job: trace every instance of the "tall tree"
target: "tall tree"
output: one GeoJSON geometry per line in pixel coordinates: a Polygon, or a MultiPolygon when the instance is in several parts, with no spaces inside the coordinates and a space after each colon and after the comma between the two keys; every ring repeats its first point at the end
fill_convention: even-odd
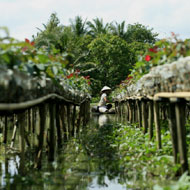
{"type": "Polygon", "coordinates": [[[124,20],[121,24],[116,22],[113,24],[113,22],[110,26],[110,28],[113,34],[116,35],[117,35],[123,39],[127,38],[126,37],[126,27],[125,22],[124,20]]]}
{"type": "Polygon", "coordinates": [[[61,50],[59,51],[63,51],[63,49],[61,43],[61,39],[62,33],[64,28],[63,25],[60,25],[60,22],[58,18],[56,13],[52,13],[48,22],[45,26],[45,24],[43,24],[44,28],[44,30],[38,28],[40,32],[38,32],[36,37],[35,38],[35,43],[37,47],[46,46],[49,48],[52,46],[56,47],[56,48],[61,50]]]}
{"type": "Polygon", "coordinates": [[[147,29],[149,28],[141,24],[137,23],[132,25],[130,24],[127,26],[126,39],[127,42],[131,43],[135,41],[138,42],[148,43],[152,44],[155,43],[156,39],[156,38],[158,35],[158,33],[153,33],[153,29],[147,29]]]}
{"type": "Polygon", "coordinates": [[[91,36],[95,37],[99,34],[104,34],[108,33],[109,29],[109,25],[111,24],[107,23],[104,25],[103,20],[103,19],[96,18],[92,20],[94,21],[92,22],[88,21],[87,23],[88,27],[88,34],[93,35],[91,36]]]}
{"type": "Polygon", "coordinates": [[[87,32],[86,23],[86,19],[84,22],[81,16],[76,16],[74,20],[70,19],[71,26],[72,30],[76,36],[80,37],[81,36],[85,35],[87,32]]]}

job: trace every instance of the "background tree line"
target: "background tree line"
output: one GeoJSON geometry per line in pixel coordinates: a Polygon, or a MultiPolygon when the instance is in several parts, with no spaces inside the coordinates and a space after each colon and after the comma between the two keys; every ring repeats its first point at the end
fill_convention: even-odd
{"type": "Polygon", "coordinates": [[[43,24],[44,28],[39,30],[36,36],[33,36],[35,42],[35,46],[39,48],[43,46],[47,48],[47,50],[57,49],[61,53],[65,52],[68,60],[67,68],[74,72],[76,71],[85,77],[90,76],[92,91],[92,95],[94,96],[98,95],[102,86],[107,85],[114,89],[121,81],[126,79],[132,67],[136,62],[139,55],[144,53],[147,48],[156,42],[158,34],[153,32],[153,29],[138,23],[126,25],[125,20],[121,23],[113,22],[105,24],[102,19],[98,18],[93,19],[92,21],[84,20],[79,16],[74,17],[76,18],[70,20],[70,24],[66,26],[61,24],[59,19],[55,13],[52,13],[47,23],[48,24],[43,24]]]}

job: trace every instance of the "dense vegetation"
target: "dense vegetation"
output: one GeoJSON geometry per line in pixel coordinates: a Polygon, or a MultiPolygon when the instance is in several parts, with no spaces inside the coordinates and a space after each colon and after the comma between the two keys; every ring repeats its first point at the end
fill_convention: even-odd
{"type": "Polygon", "coordinates": [[[97,95],[102,87],[102,86],[106,85],[110,86],[114,89],[121,81],[125,79],[130,72],[131,69],[137,60],[137,55],[144,52],[146,48],[155,43],[158,33],[153,33],[153,29],[151,29],[138,23],[132,25],[130,24],[126,25],[124,20],[122,23],[113,22],[104,24],[102,19],[96,18],[91,21],[84,20],[79,16],[75,17],[75,19],[70,21],[70,25],[66,26],[61,24],[56,14],[54,12],[47,23],[43,25],[45,29],[39,29],[39,33],[34,38],[36,48],[46,47],[48,50],[55,49],[61,53],[67,52],[66,57],[68,61],[67,68],[75,71],[77,70],[80,75],[90,78],[91,82],[92,92],[93,95],[97,95]]]}

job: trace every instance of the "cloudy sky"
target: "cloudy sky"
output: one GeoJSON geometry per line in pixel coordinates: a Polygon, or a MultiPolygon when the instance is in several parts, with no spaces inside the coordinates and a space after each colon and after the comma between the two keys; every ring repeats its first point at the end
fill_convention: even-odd
{"type": "Polygon", "coordinates": [[[109,22],[114,21],[121,22],[125,20],[127,24],[133,24],[137,22],[154,29],[154,31],[159,33],[161,37],[169,37],[171,32],[178,33],[181,39],[190,38],[190,26],[189,22],[190,14],[190,0],[116,0],[0,0],[0,26],[8,26],[11,36],[22,41],[25,37],[31,39],[32,35],[37,33],[37,28],[43,29],[42,23],[46,24],[52,12],[56,12],[58,17],[63,25],[69,24],[69,19],[74,19],[74,17],[78,15],[85,19],[91,20],[96,17],[103,18],[104,22],[109,22]]]}

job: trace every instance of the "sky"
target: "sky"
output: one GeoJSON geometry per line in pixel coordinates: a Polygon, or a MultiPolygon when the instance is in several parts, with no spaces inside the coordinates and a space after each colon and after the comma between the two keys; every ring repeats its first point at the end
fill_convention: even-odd
{"type": "Polygon", "coordinates": [[[0,0],[0,27],[5,26],[9,28],[10,36],[23,41],[25,38],[32,39],[32,35],[36,35],[38,31],[38,28],[43,29],[43,24],[47,24],[51,14],[56,12],[61,24],[66,25],[70,24],[69,20],[73,19],[77,16],[81,16],[84,20],[86,19],[90,21],[97,17],[103,19],[104,23],[115,21],[119,23],[124,21],[128,24],[140,23],[155,30],[152,31],[159,33],[159,38],[166,38],[171,36],[171,31],[177,34],[183,39],[190,38],[190,26],[189,22],[190,14],[190,0],[120,0],[0,0]]]}

